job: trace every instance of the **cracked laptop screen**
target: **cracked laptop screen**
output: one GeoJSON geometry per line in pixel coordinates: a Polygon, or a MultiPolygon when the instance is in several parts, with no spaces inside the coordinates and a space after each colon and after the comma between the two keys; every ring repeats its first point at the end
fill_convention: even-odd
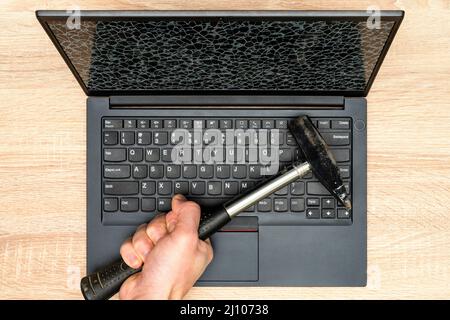
{"type": "Polygon", "coordinates": [[[151,92],[244,92],[275,92],[332,94],[338,92],[363,92],[366,88],[395,23],[394,21],[382,20],[379,26],[371,28],[365,18],[356,19],[330,19],[324,20],[295,18],[279,20],[272,18],[247,19],[243,18],[192,18],[164,19],[158,18],[118,20],[85,19],[81,17],[79,25],[70,29],[64,19],[52,19],[47,22],[48,26],[81,80],[89,92],[113,94],[151,92]]]}

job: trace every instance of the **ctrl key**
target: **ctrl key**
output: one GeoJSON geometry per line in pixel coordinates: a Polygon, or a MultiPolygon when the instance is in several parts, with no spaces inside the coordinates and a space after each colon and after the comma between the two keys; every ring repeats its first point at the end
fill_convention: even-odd
{"type": "Polygon", "coordinates": [[[106,212],[114,212],[118,210],[118,199],[116,198],[105,198],[103,202],[103,210],[106,212]]]}

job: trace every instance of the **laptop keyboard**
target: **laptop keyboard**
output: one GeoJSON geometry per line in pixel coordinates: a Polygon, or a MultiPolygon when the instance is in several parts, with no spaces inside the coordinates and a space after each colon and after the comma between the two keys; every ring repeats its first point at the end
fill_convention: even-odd
{"type": "MultiPolygon", "coordinates": [[[[180,118],[176,119],[150,118],[102,118],[102,223],[106,225],[136,225],[148,221],[158,213],[169,211],[171,207],[171,199],[174,194],[180,193],[204,206],[213,206],[224,202],[237,195],[247,191],[268,177],[261,175],[259,158],[252,157],[247,146],[240,159],[238,150],[222,146],[220,156],[212,163],[203,157],[203,162],[199,161],[176,163],[171,158],[173,148],[179,141],[174,131],[181,128],[187,135],[188,143],[199,144],[193,134],[194,130],[214,129],[223,133],[238,129],[259,131],[266,128],[268,135],[266,142],[256,140],[257,146],[277,144],[278,148],[280,168],[288,166],[295,161],[301,161],[302,157],[294,139],[287,128],[288,118],[249,119],[245,118],[180,118]]],[[[331,224],[346,225],[351,224],[352,214],[340,205],[311,173],[303,178],[280,190],[242,213],[243,216],[258,216],[259,223],[287,225],[300,225],[304,224],[321,225],[331,224]]],[[[350,193],[351,187],[351,132],[352,124],[350,118],[311,118],[313,122],[331,149],[338,163],[342,177],[350,193]]],[[[237,145],[248,146],[248,138],[237,135],[233,143],[237,145]]],[[[211,141],[204,134],[201,138],[204,145],[211,141]]],[[[196,157],[194,148],[190,159],[196,157]]]]}

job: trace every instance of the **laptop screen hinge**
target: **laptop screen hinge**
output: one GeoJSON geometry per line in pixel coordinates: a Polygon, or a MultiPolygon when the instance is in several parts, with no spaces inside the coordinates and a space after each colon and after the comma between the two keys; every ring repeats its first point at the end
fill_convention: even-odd
{"type": "Polygon", "coordinates": [[[260,107],[278,109],[282,108],[323,109],[343,109],[345,101],[344,96],[307,96],[285,95],[156,95],[152,96],[110,96],[110,108],[134,108],[138,109],[143,108],[159,109],[174,108],[195,108],[199,107],[224,108],[262,108],[260,107]]]}

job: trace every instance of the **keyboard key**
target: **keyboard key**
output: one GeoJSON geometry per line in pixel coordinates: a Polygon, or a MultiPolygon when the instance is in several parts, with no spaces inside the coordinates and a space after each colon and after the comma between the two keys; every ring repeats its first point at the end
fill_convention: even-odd
{"type": "Polygon", "coordinates": [[[193,123],[193,128],[196,129],[203,129],[205,127],[205,123],[204,120],[194,120],[193,123]]]}
{"type": "Polygon", "coordinates": [[[233,125],[232,127],[232,121],[227,119],[225,120],[220,120],[219,125],[220,129],[232,129],[233,125]]]}
{"type": "Polygon", "coordinates": [[[156,199],[154,198],[142,198],[141,203],[141,210],[147,212],[152,212],[156,210],[156,199]]]}
{"type": "Polygon", "coordinates": [[[290,191],[291,195],[303,195],[305,191],[304,184],[303,182],[297,182],[299,181],[291,183],[290,187],[290,191]]]}
{"type": "Polygon", "coordinates": [[[151,144],[151,132],[137,132],[137,144],[140,145],[147,145],[151,144]]]}
{"type": "Polygon", "coordinates": [[[111,131],[107,131],[103,133],[103,144],[106,145],[114,145],[118,144],[118,132],[111,131]]]}
{"type": "Polygon", "coordinates": [[[330,121],[328,120],[318,120],[317,124],[317,128],[322,129],[329,129],[330,127],[330,121]]]}
{"type": "Polygon", "coordinates": [[[307,185],[307,193],[310,195],[330,195],[330,193],[321,183],[317,182],[308,182],[307,185]]]}
{"type": "Polygon", "coordinates": [[[350,120],[347,120],[342,119],[338,120],[333,120],[332,123],[332,128],[335,129],[350,129],[350,120]]]}
{"type": "Polygon", "coordinates": [[[159,196],[160,195],[168,195],[172,193],[172,182],[168,181],[159,181],[157,184],[157,188],[159,196]]]}
{"type": "Polygon", "coordinates": [[[269,199],[264,199],[260,201],[259,202],[257,206],[258,211],[263,212],[267,212],[272,211],[272,201],[269,199]]]}
{"type": "Polygon", "coordinates": [[[116,198],[104,198],[103,205],[103,210],[107,212],[114,212],[118,210],[118,199],[116,198]]]}
{"type": "Polygon", "coordinates": [[[300,212],[305,210],[305,202],[303,198],[291,198],[290,203],[290,210],[293,212],[300,212]]]}
{"type": "Polygon", "coordinates": [[[204,179],[208,179],[213,177],[214,173],[213,172],[213,166],[211,165],[200,165],[199,168],[199,177],[204,179]]]}
{"type": "Polygon", "coordinates": [[[324,219],[334,219],[336,214],[335,215],[335,210],[333,209],[322,209],[322,212],[321,217],[324,219]]]}
{"type": "Polygon", "coordinates": [[[286,144],[290,146],[297,146],[297,143],[295,139],[292,134],[288,132],[286,136],[286,144]]]}
{"type": "Polygon", "coordinates": [[[288,187],[286,186],[273,193],[276,195],[287,195],[288,193],[288,187]]]}
{"type": "Polygon", "coordinates": [[[147,176],[147,165],[134,165],[133,168],[133,178],[140,179],[146,178],[147,176]]]}
{"type": "Polygon", "coordinates": [[[137,194],[139,191],[139,187],[138,182],[130,181],[131,182],[125,181],[106,181],[108,182],[104,182],[104,194],[111,195],[130,195],[137,194]]]}
{"type": "Polygon", "coordinates": [[[263,120],[262,123],[262,128],[267,129],[273,129],[274,127],[274,120],[263,120]]]}
{"type": "Polygon", "coordinates": [[[220,179],[228,179],[230,176],[230,166],[226,165],[216,165],[216,177],[220,179]]]}
{"type": "Polygon", "coordinates": [[[147,120],[138,120],[138,124],[137,125],[139,129],[148,129],[149,127],[149,121],[147,120]]]}
{"type": "Polygon", "coordinates": [[[205,193],[205,182],[201,181],[192,181],[191,184],[191,194],[194,195],[204,195],[205,193]]]}
{"type": "Polygon", "coordinates": [[[180,120],[180,127],[184,129],[191,129],[192,127],[192,120],[180,120]]]}
{"type": "Polygon", "coordinates": [[[339,170],[341,177],[341,178],[346,179],[344,178],[349,178],[350,176],[350,167],[348,166],[339,166],[339,170]]]}
{"type": "Polygon", "coordinates": [[[161,129],[163,126],[162,120],[151,120],[150,123],[150,127],[153,129],[161,129]]]}
{"type": "Polygon", "coordinates": [[[141,148],[129,148],[128,153],[128,158],[130,162],[139,162],[143,160],[143,149],[141,148]]]}
{"type": "Polygon", "coordinates": [[[145,154],[145,160],[148,162],[156,162],[160,160],[160,149],[154,148],[147,148],[145,154]]]}
{"type": "Polygon", "coordinates": [[[237,129],[247,129],[248,127],[248,121],[246,120],[236,120],[235,127],[237,129]]]}
{"type": "Polygon", "coordinates": [[[154,132],[153,137],[153,143],[156,145],[167,145],[168,143],[168,133],[166,132],[154,132]]]}
{"type": "Polygon", "coordinates": [[[206,120],[206,128],[209,129],[218,129],[219,127],[219,125],[218,120],[206,120]]]}
{"type": "Polygon", "coordinates": [[[255,210],[255,205],[254,205],[252,206],[251,206],[244,210],[244,212],[254,212],[255,210]]]}
{"type": "Polygon", "coordinates": [[[319,219],[320,217],[320,213],[319,209],[313,209],[309,208],[306,213],[306,218],[311,219],[319,219]]]}
{"type": "Polygon", "coordinates": [[[348,149],[332,149],[331,151],[337,163],[338,162],[345,162],[350,161],[350,150],[348,149]]]}
{"type": "Polygon", "coordinates": [[[168,119],[170,120],[164,120],[164,128],[173,129],[177,127],[177,120],[173,119],[168,119]]]}
{"type": "Polygon", "coordinates": [[[287,129],[287,120],[276,120],[276,124],[275,128],[280,129],[287,129]]]}
{"type": "Polygon", "coordinates": [[[130,176],[130,166],[128,165],[104,165],[104,178],[129,178],[130,176]]]}
{"type": "Polygon", "coordinates": [[[120,135],[120,143],[123,145],[130,145],[134,144],[134,132],[121,132],[120,135]]]}
{"type": "Polygon", "coordinates": [[[335,202],[334,198],[323,198],[322,201],[322,208],[325,209],[330,209],[335,208],[335,202]]]}
{"type": "Polygon", "coordinates": [[[238,182],[234,181],[228,182],[228,181],[224,183],[224,194],[227,195],[237,195],[239,192],[239,187],[238,182]]]}
{"type": "Polygon", "coordinates": [[[274,211],[277,212],[286,212],[288,209],[288,202],[286,198],[275,198],[274,201],[274,211]]]}
{"type": "Polygon", "coordinates": [[[171,210],[171,198],[158,198],[158,211],[163,212],[167,212],[171,210]]]}
{"type": "Polygon", "coordinates": [[[247,167],[244,165],[233,165],[232,170],[232,172],[233,178],[240,179],[246,178],[247,176],[247,167]]]}
{"type": "Polygon", "coordinates": [[[210,181],[212,182],[208,182],[208,194],[211,195],[220,195],[222,192],[222,183],[217,181],[210,181]]]}
{"type": "Polygon", "coordinates": [[[155,181],[145,181],[141,182],[141,193],[144,195],[152,195],[156,193],[156,185],[155,181]]]}
{"type": "Polygon", "coordinates": [[[292,149],[282,148],[280,149],[279,150],[279,161],[282,162],[292,162],[294,159],[294,154],[292,149]]]}
{"type": "Polygon", "coordinates": [[[172,148],[163,148],[161,151],[161,160],[164,162],[173,162],[172,159],[172,148]]]}
{"type": "Polygon", "coordinates": [[[106,129],[121,129],[122,127],[122,120],[115,120],[105,119],[104,122],[104,126],[102,126],[106,129]]]}
{"type": "Polygon", "coordinates": [[[349,211],[345,209],[338,209],[337,211],[337,215],[338,219],[349,219],[350,217],[351,216],[349,211]]]}
{"type": "Polygon", "coordinates": [[[189,193],[189,183],[186,181],[182,181],[178,182],[175,182],[174,185],[174,193],[177,194],[181,194],[185,195],[189,193]]]}
{"type": "Polygon", "coordinates": [[[280,145],[284,144],[284,136],[283,132],[280,132],[272,130],[271,132],[270,130],[270,144],[273,145],[280,145]]]}
{"type": "Polygon", "coordinates": [[[150,165],[149,168],[149,177],[153,179],[159,179],[163,177],[164,175],[164,166],[162,165],[150,165]]]}
{"type": "Polygon", "coordinates": [[[167,165],[166,168],[166,177],[170,179],[175,179],[180,177],[181,175],[181,166],[179,165],[167,165]]]}
{"type": "Polygon", "coordinates": [[[184,165],[183,168],[183,178],[189,179],[196,178],[197,176],[197,167],[194,165],[184,165]]]}
{"type": "Polygon", "coordinates": [[[260,129],[261,127],[261,120],[249,120],[249,128],[252,129],[260,129]]]}
{"type": "Polygon", "coordinates": [[[126,149],[120,148],[116,148],[118,149],[104,149],[104,161],[113,162],[118,162],[125,161],[126,159],[126,149]]]}
{"type": "Polygon", "coordinates": [[[327,132],[325,133],[321,133],[322,136],[326,143],[330,146],[334,146],[349,145],[350,141],[350,134],[345,132],[339,133],[331,133],[327,132]]]}
{"type": "Polygon", "coordinates": [[[128,129],[132,129],[136,128],[136,120],[124,120],[124,128],[128,129]]]}
{"type": "Polygon", "coordinates": [[[318,206],[320,205],[319,198],[308,198],[307,201],[307,205],[310,206],[318,206]]]}
{"type": "Polygon", "coordinates": [[[122,198],[120,202],[121,211],[128,212],[135,212],[139,210],[139,199],[137,198],[122,198]]]}
{"type": "Polygon", "coordinates": [[[249,174],[249,178],[257,179],[261,178],[261,166],[259,165],[250,165],[248,168],[249,174]]]}
{"type": "Polygon", "coordinates": [[[253,188],[255,184],[254,183],[253,181],[241,181],[241,193],[245,193],[246,192],[252,188],[253,188]]]}

